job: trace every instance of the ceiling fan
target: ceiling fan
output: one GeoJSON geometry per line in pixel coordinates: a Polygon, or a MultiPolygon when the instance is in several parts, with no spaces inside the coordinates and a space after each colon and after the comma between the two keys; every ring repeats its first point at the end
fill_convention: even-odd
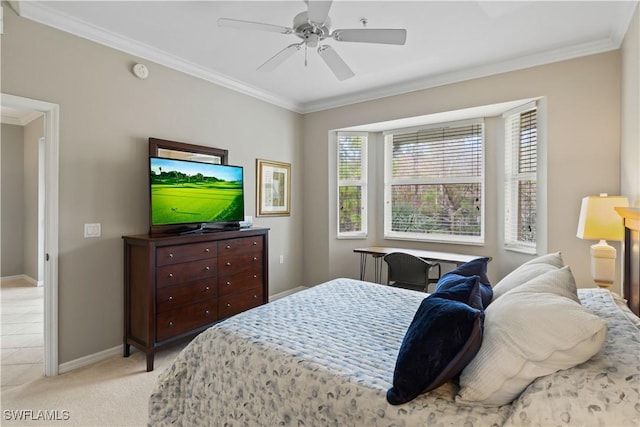
{"type": "MultiPolygon", "coordinates": [[[[273,70],[302,48],[317,48],[318,53],[335,75],[338,80],[345,80],[355,75],[348,65],[330,45],[324,43],[325,39],[331,39],[341,42],[353,42],[404,45],[406,40],[406,29],[371,29],[367,28],[339,29],[331,30],[331,21],[328,15],[333,1],[319,0],[305,0],[308,6],[307,10],[296,15],[293,20],[293,27],[287,27],[257,22],[225,18],[218,18],[218,26],[223,27],[274,32],[288,35],[293,34],[303,40],[284,48],[257,68],[258,71],[269,72],[273,70]]],[[[364,18],[361,22],[366,25],[364,18]]]]}

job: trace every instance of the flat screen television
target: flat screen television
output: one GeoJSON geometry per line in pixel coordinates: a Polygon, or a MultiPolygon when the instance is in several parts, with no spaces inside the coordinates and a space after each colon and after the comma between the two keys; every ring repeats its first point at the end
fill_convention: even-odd
{"type": "Polygon", "coordinates": [[[157,157],[149,157],[149,181],[151,233],[194,233],[238,228],[240,223],[244,218],[243,168],[239,166],[217,164],[157,157]]]}

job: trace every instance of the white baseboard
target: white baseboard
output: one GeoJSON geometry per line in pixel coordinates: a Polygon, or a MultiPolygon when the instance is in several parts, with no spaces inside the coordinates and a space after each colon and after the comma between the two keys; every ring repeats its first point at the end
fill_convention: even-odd
{"type": "Polygon", "coordinates": [[[115,347],[96,353],[86,356],[67,362],[60,364],[58,370],[59,374],[65,373],[73,370],[99,362],[114,356],[115,355],[121,355],[123,351],[123,347],[124,346],[120,345],[115,347]]]}
{"type": "Polygon", "coordinates": [[[38,281],[25,274],[22,274],[18,275],[8,276],[2,277],[1,276],[0,281],[5,281],[20,280],[24,280],[35,286],[41,286],[38,281]]]}
{"type": "Polygon", "coordinates": [[[274,301],[281,298],[292,294],[306,289],[308,288],[304,286],[300,286],[295,288],[272,295],[269,298],[269,302],[274,301]]]}
{"type": "MultiPolygon", "coordinates": [[[[120,345],[115,347],[96,353],[73,360],[59,365],[58,372],[61,374],[86,366],[96,363],[114,356],[115,355],[121,355],[123,350],[122,345],[120,345]]],[[[268,297],[270,302],[303,290],[308,288],[303,286],[300,286],[268,297]]]]}

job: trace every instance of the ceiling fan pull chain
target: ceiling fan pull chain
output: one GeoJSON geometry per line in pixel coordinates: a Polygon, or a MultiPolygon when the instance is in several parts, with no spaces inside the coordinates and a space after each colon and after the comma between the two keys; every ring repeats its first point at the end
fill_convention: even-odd
{"type": "Polygon", "coordinates": [[[307,51],[308,51],[306,43],[305,44],[305,57],[304,64],[306,68],[307,65],[307,51]]]}

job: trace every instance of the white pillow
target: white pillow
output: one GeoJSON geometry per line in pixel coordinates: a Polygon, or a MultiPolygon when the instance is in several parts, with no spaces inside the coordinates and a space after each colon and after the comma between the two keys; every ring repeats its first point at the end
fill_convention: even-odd
{"type": "Polygon", "coordinates": [[[581,305],[578,295],[576,282],[569,266],[565,266],[561,268],[552,270],[530,280],[523,285],[527,286],[518,286],[508,292],[513,293],[524,292],[529,293],[533,292],[538,293],[549,293],[568,298],[581,305]]]}
{"type": "Polygon", "coordinates": [[[588,360],[600,350],[606,337],[606,322],[588,311],[568,295],[575,282],[568,266],[545,273],[505,294],[489,305],[485,312],[484,335],[481,347],[477,354],[461,373],[459,390],[456,401],[462,404],[477,404],[490,406],[507,404],[517,397],[536,378],[550,374],[562,369],[567,369],[588,360]],[[573,282],[569,283],[559,284],[564,281],[573,282]]]}
{"type": "Polygon", "coordinates": [[[507,292],[515,288],[544,273],[563,267],[564,263],[560,252],[556,252],[538,257],[523,264],[511,272],[498,282],[493,288],[493,295],[492,302],[507,292]]]}

